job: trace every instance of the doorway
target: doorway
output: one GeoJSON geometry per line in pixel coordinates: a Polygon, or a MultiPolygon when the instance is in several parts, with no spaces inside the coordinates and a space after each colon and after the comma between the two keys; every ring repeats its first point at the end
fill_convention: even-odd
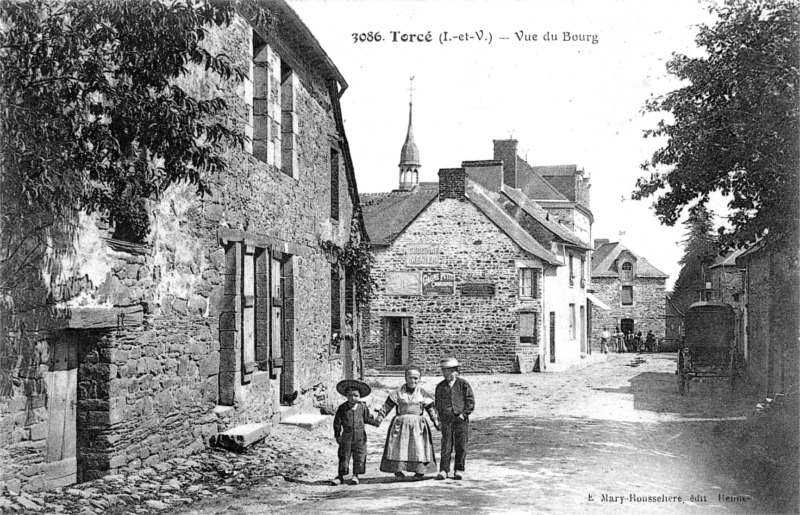
{"type": "Polygon", "coordinates": [[[50,489],[77,483],[77,423],[78,343],[76,338],[66,337],[56,341],[54,347],[53,364],[45,379],[47,391],[47,417],[46,462],[43,468],[45,476],[46,488],[50,489]]]}
{"type": "Polygon", "coordinates": [[[621,319],[620,324],[620,329],[622,333],[626,335],[634,332],[634,319],[625,318],[627,319],[621,319]]]}
{"type": "Polygon", "coordinates": [[[411,317],[385,317],[385,332],[386,366],[392,366],[407,365],[409,362],[409,349],[411,322],[411,317]]]}

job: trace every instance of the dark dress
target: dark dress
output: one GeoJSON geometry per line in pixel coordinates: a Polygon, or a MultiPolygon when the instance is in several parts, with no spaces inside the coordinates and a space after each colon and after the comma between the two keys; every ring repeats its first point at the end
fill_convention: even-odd
{"type": "Polygon", "coordinates": [[[343,477],[349,473],[349,464],[351,456],[353,461],[353,475],[360,475],[365,473],[366,463],[366,440],[365,424],[378,425],[376,419],[372,417],[364,403],[360,402],[352,409],[347,401],[337,409],[334,419],[334,435],[339,443],[338,458],[338,477],[343,477]]]}

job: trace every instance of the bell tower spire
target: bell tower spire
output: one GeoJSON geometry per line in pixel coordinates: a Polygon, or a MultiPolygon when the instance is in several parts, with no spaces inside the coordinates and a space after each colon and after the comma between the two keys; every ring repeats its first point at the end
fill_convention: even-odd
{"type": "Polygon", "coordinates": [[[414,141],[412,121],[413,109],[413,82],[414,78],[413,75],[410,79],[409,93],[410,91],[409,108],[409,119],[406,139],[401,151],[401,156],[399,166],[399,189],[403,191],[409,191],[419,184],[419,171],[420,165],[419,152],[414,141]]]}

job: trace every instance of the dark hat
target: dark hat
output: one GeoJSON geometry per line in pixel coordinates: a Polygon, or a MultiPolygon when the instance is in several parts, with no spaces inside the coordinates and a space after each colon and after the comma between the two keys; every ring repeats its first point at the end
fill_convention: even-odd
{"type": "Polygon", "coordinates": [[[351,389],[357,389],[361,397],[367,397],[371,392],[371,387],[367,384],[361,381],[353,379],[346,379],[339,382],[336,387],[338,393],[342,395],[346,395],[346,392],[351,389]]]}

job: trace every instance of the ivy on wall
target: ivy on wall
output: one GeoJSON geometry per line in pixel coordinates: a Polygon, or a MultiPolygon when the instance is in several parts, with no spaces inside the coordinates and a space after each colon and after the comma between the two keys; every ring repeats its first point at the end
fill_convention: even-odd
{"type": "Polygon", "coordinates": [[[362,239],[360,223],[354,216],[351,221],[351,226],[349,238],[343,248],[332,241],[322,241],[320,245],[331,262],[339,264],[345,271],[348,277],[353,277],[357,304],[364,306],[370,301],[376,285],[372,275],[372,269],[375,261],[369,242],[362,239]]]}

